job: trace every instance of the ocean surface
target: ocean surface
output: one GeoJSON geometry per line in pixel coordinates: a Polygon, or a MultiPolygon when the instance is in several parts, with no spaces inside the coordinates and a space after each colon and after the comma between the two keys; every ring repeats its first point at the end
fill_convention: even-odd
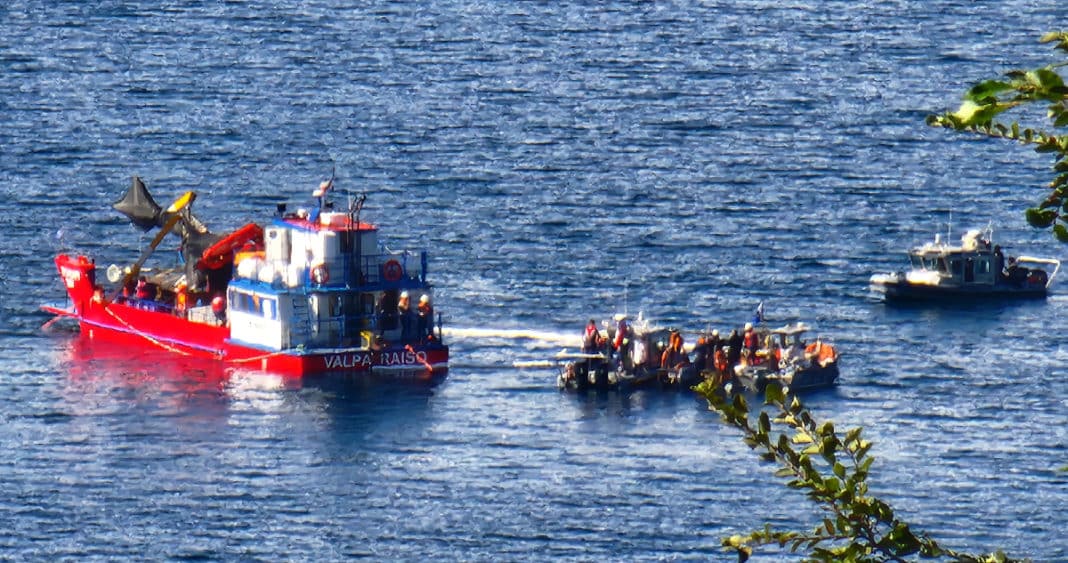
{"type": "MultiPolygon", "coordinates": [[[[1053,161],[1026,148],[929,128],[923,117],[956,106],[968,85],[1010,70],[1061,61],[1038,37],[1063,26],[1068,9],[1055,2],[619,2],[338,2],[56,2],[15,0],[0,7],[0,470],[0,560],[176,559],[239,560],[728,560],[719,539],[764,525],[806,530],[822,518],[803,496],[787,488],[691,393],[570,394],[557,391],[552,367],[517,368],[576,345],[585,321],[625,310],[683,330],[691,343],[699,329],[740,327],[763,300],[770,325],[806,321],[843,352],[841,386],[804,397],[816,416],[842,427],[862,426],[875,444],[871,484],[905,519],[951,548],[977,552],[999,549],[1039,561],[1068,561],[1064,528],[1068,489],[1068,349],[1063,345],[1068,293],[1063,287],[1045,301],[949,307],[888,308],[868,291],[869,275],[901,269],[907,246],[990,224],[1007,252],[1064,258],[1066,247],[1026,225],[1022,210],[1040,197],[1053,161]],[[426,248],[453,358],[449,380],[432,389],[319,380],[296,382],[86,340],[37,308],[65,298],[51,261],[58,250],[92,255],[100,265],[131,263],[150,239],[109,208],[137,174],[161,202],[194,188],[196,214],[217,232],[269,217],[277,203],[301,204],[333,172],[339,190],[369,193],[364,217],[378,223],[390,248],[426,248]]],[[[756,561],[796,560],[797,556],[768,548],[756,561]]]]}

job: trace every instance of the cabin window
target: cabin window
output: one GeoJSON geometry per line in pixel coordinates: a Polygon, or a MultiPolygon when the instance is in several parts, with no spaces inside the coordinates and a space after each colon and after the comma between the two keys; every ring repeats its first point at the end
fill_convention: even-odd
{"type": "Polygon", "coordinates": [[[277,320],[277,301],[274,299],[261,299],[263,317],[270,320],[277,320]]]}
{"type": "Polygon", "coordinates": [[[948,272],[948,266],[945,258],[938,258],[937,261],[937,268],[939,272],[944,273],[948,272]]]}
{"type": "Polygon", "coordinates": [[[339,234],[339,252],[343,255],[347,255],[351,254],[352,248],[352,242],[354,233],[350,231],[341,231],[339,234]]]}
{"type": "Polygon", "coordinates": [[[978,271],[983,274],[989,274],[991,271],[991,266],[989,260],[985,259],[980,259],[978,262],[978,271]]]}
{"type": "Polygon", "coordinates": [[[975,274],[975,262],[973,258],[966,258],[964,266],[964,282],[974,282],[975,274]]]}
{"type": "Polygon", "coordinates": [[[962,264],[961,260],[957,259],[953,259],[950,264],[951,270],[952,275],[956,276],[960,276],[962,271],[962,264]]]}
{"type": "Polygon", "coordinates": [[[914,255],[910,255],[910,261],[913,269],[918,269],[922,268],[922,261],[919,257],[914,255]]]}

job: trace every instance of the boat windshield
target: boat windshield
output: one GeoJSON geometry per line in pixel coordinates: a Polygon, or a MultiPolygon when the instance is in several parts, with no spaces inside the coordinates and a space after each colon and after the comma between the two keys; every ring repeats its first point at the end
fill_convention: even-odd
{"type": "Polygon", "coordinates": [[[940,272],[947,272],[947,265],[943,257],[937,256],[927,256],[916,254],[912,254],[910,257],[910,261],[913,269],[924,270],[936,270],[940,272]]]}

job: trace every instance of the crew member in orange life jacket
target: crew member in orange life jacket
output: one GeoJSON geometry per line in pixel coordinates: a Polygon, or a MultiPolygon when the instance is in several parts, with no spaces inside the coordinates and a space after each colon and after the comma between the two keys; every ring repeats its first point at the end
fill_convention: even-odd
{"type": "Polygon", "coordinates": [[[746,323],[744,326],[743,347],[748,350],[751,358],[755,356],[756,352],[760,345],[758,336],[755,331],[752,323],[746,323]]]}
{"type": "Polygon", "coordinates": [[[583,338],[582,352],[592,354],[599,352],[601,344],[601,336],[598,330],[594,319],[590,319],[586,327],[583,338]]]}
{"type": "Polygon", "coordinates": [[[187,283],[183,280],[178,282],[175,291],[175,314],[182,317],[185,317],[188,304],[188,294],[187,283]]]}
{"type": "Polygon", "coordinates": [[[670,335],[670,341],[668,346],[664,351],[661,358],[661,368],[668,369],[675,369],[689,365],[689,359],[685,351],[683,338],[679,332],[673,331],[670,335]]]}

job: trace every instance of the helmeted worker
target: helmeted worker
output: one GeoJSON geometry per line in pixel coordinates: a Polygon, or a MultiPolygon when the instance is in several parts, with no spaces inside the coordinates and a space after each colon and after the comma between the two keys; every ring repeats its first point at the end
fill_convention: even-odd
{"type": "Polygon", "coordinates": [[[433,308],[430,302],[430,297],[427,293],[420,296],[419,303],[417,307],[418,315],[418,320],[417,333],[420,338],[427,338],[433,336],[433,308]]]}
{"type": "Polygon", "coordinates": [[[754,356],[760,345],[759,338],[751,322],[744,325],[743,344],[743,348],[749,351],[750,358],[754,356]]]}
{"type": "MultiPolygon", "coordinates": [[[[403,291],[399,296],[397,305],[399,321],[401,328],[401,341],[407,341],[413,338],[412,332],[413,316],[410,306],[410,297],[408,291],[403,291]]],[[[420,335],[424,334],[420,331],[420,335]]]]}

